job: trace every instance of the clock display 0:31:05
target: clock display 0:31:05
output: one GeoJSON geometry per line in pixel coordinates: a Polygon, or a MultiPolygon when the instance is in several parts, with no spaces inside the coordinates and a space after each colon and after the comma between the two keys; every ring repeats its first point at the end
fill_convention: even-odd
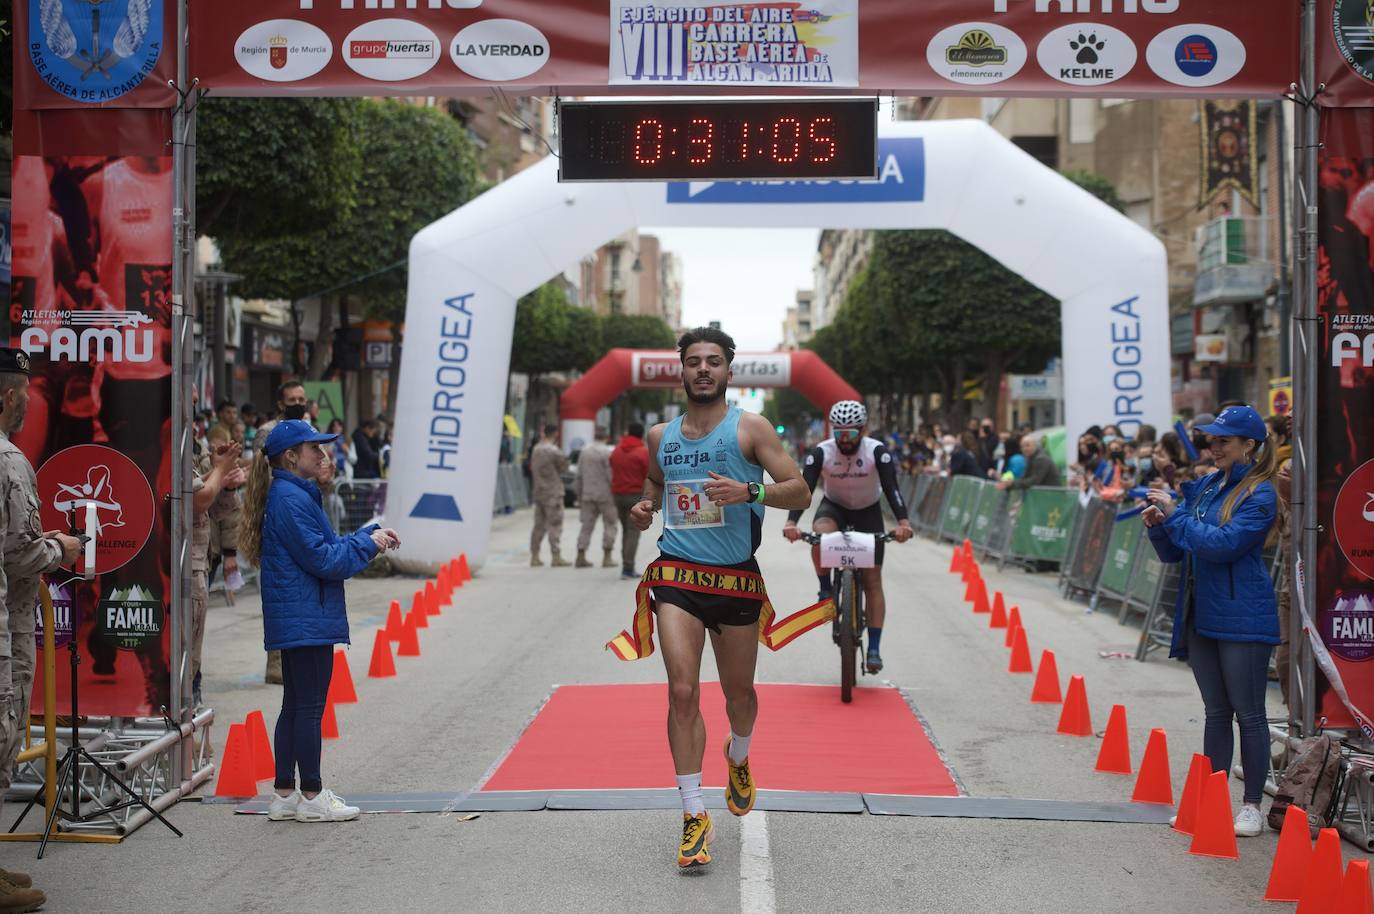
{"type": "Polygon", "coordinates": [[[673,105],[596,106],[562,113],[562,175],[565,180],[712,178],[754,178],[872,177],[875,169],[875,145],[872,107],[864,118],[864,103],[846,102],[850,110],[837,110],[831,105],[808,105],[804,103],[673,105]]]}

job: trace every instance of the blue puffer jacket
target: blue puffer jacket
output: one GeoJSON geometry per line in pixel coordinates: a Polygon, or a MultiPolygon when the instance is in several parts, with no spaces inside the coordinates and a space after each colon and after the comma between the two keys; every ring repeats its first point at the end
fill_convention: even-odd
{"type": "Polygon", "coordinates": [[[1262,556],[1265,540],[1276,518],[1276,493],[1269,481],[1260,484],[1235,510],[1229,523],[1220,527],[1220,514],[1227,495],[1243,480],[1250,466],[1234,466],[1228,480],[1222,471],[1182,485],[1183,501],[1165,522],[1147,530],[1160,561],[1184,564],[1180,580],[1170,657],[1187,658],[1187,598],[1190,577],[1193,583],[1195,616],[1193,624],[1199,634],[1219,640],[1278,644],[1280,640],[1276,601],[1273,584],[1262,556]]]}
{"type": "Polygon", "coordinates": [[[281,469],[273,469],[264,512],[260,565],[265,648],[269,650],[350,643],[343,582],[363,570],[378,551],[369,534],[378,527],[371,524],[344,538],[334,533],[321,506],[321,494],[316,484],[281,469]]]}

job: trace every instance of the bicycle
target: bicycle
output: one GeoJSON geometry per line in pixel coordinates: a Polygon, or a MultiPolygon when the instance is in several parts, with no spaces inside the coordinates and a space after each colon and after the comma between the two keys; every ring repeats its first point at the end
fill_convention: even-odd
{"type": "MultiPolygon", "coordinates": [[[[833,623],[832,638],[839,648],[841,657],[841,701],[850,704],[856,680],[856,667],[862,669],[861,655],[863,648],[862,636],[866,627],[860,574],[862,570],[851,563],[832,568],[832,596],[836,613],[833,623]]],[[[800,533],[799,539],[813,545],[820,545],[822,534],[800,533]]],[[[874,534],[874,544],[895,541],[892,533],[874,534]]],[[[851,527],[842,532],[848,534],[856,532],[851,527]]]]}

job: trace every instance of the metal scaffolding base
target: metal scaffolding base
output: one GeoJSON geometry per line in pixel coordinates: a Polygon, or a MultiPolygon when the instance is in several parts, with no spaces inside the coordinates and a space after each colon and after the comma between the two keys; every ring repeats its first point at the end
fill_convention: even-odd
{"type": "MultiPolygon", "coordinates": [[[[117,842],[154,818],[138,804],[112,809],[128,797],[111,778],[116,777],[159,814],[209,780],[215,768],[209,760],[210,730],[215,711],[207,709],[179,728],[168,729],[162,720],[92,718],[77,732],[82,746],[112,774],[108,775],[93,765],[81,765],[78,785],[79,815],[92,817],[86,822],[59,821],[51,841],[117,842]],[[185,751],[185,741],[192,741],[190,776],[178,782],[174,776],[176,755],[185,751]]],[[[31,805],[0,839],[6,841],[39,841],[41,831],[15,832],[25,821],[39,830],[54,798],[45,795],[45,763],[47,754],[27,753],[36,756],[17,763],[9,800],[29,800],[31,805]]],[[[55,752],[62,755],[70,741],[57,736],[55,752]]],[[[69,805],[72,797],[69,786],[56,801],[69,805]]]]}

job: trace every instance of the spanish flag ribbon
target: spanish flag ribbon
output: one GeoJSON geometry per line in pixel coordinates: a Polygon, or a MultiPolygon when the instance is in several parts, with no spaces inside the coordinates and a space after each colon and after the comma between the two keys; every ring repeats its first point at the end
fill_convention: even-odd
{"type": "Polygon", "coordinates": [[[758,626],[760,643],[774,651],[779,650],[801,635],[833,619],[835,615],[833,600],[824,600],[781,619],[776,619],[776,613],[767,596],[763,580],[759,574],[675,561],[658,560],[647,566],[636,591],[636,608],[630,629],[623,631],[604,646],[622,660],[637,660],[650,656],[655,650],[653,641],[654,621],[651,587],[661,584],[696,592],[758,600],[762,602],[758,626]]]}

